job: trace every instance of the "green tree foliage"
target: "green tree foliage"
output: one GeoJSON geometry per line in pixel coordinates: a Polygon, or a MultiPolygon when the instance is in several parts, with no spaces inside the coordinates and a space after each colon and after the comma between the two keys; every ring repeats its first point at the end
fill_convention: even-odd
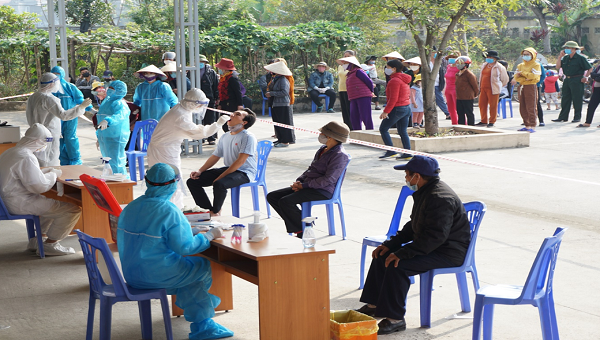
{"type": "Polygon", "coordinates": [[[134,23],[135,23],[142,29],[156,32],[161,31],[173,31],[174,25],[174,6],[172,0],[128,0],[127,3],[130,8],[128,15],[134,23]]]}
{"type": "Polygon", "coordinates": [[[556,24],[549,24],[551,31],[555,33],[558,38],[557,41],[558,45],[554,47],[559,50],[565,42],[571,40],[578,42],[580,45],[585,46],[589,44],[587,36],[582,33],[582,23],[587,19],[594,16],[598,13],[598,8],[600,5],[600,0],[577,0],[568,7],[562,7],[563,9],[559,11],[556,11],[556,24]]]}
{"type": "Polygon", "coordinates": [[[2,28],[0,31],[0,39],[14,36],[23,32],[35,28],[35,23],[39,21],[35,13],[30,13],[26,12],[21,14],[16,14],[14,9],[9,6],[4,5],[0,7],[0,27],[2,28]]]}
{"type": "MultiPolygon", "coordinates": [[[[114,9],[111,3],[106,0],[95,0],[91,1],[87,0],[65,0],[65,10],[66,20],[68,24],[79,26],[84,16],[85,11],[89,6],[90,20],[90,24],[94,26],[105,24],[115,25],[112,19],[114,13],[114,9]]],[[[55,2],[54,12],[58,13],[58,2],[55,2]]]]}

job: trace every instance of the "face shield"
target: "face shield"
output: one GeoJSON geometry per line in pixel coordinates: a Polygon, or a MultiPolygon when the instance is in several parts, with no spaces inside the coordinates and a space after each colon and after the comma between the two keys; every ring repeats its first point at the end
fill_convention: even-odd
{"type": "Polygon", "coordinates": [[[52,137],[47,137],[45,138],[36,140],[36,146],[38,146],[38,148],[33,152],[35,156],[40,162],[44,163],[48,163],[49,159],[49,155],[48,144],[53,142],[54,138],[52,137]]]}
{"type": "Polygon", "coordinates": [[[60,78],[55,75],[56,74],[50,73],[44,73],[41,78],[40,81],[40,91],[46,93],[51,93],[58,92],[62,90],[62,86],[60,84],[60,78]]]}

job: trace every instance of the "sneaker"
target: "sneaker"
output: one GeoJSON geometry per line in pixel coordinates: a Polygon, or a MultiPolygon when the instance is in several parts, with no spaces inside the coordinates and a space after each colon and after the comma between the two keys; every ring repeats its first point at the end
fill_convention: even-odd
{"type": "Polygon", "coordinates": [[[375,110],[381,110],[381,107],[377,106],[375,106],[375,110]]]}
{"type": "Polygon", "coordinates": [[[323,110],[323,106],[319,106],[318,108],[317,106],[317,112],[322,112],[323,110]]]}
{"type": "Polygon", "coordinates": [[[540,128],[541,127],[544,127],[546,125],[544,124],[546,123],[543,122],[539,123],[540,128]]]}
{"type": "Polygon", "coordinates": [[[331,108],[327,110],[327,113],[335,113],[334,109],[332,108],[331,108]]]}
{"type": "Polygon", "coordinates": [[[419,124],[417,123],[413,123],[413,127],[416,128],[420,127],[419,126],[419,124]]]}
{"type": "Polygon", "coordinates": [[[524,127],[525,128],[522,128],[516,131],[528,131],[528,129],[524,127]]]}
{"type": "Polygon", "coordinates": [[[214,141],[210,141],[209,140],[208,145],[214,145],[217,143],[214,141]]]}
{"type": "MultiPolygon", "coordinates": [[[[43,246],[44,252],[46,256],[53,256],[68,255],[75,254],[75,250],[74,249],[70,247],[66,247],[62,246],[59,242],[52,243],[48,243],[44,242],[43,246]]],[[[39,251],[35,252],[39,255],[39,251]]]]}
{"type": "Polygon", "coordinates": [[[494,124],[492,123],[488,123],[487,126],[489,128],[494,127],[494,124]]]}
{"type": "MultiPolygon", "coordinates": [[[[35,236],[34,238],[30,238],[28,242],[27,249],[28,250],[32,252],[36,252],[38,250],[38,246],[37,239],[35,236]]],[[[43,237],[42,239],[44,242],[47,238],[48,237],[43,237]]]]}
{"type": "Polygon", "coordinates": [[[536,131],[532,129],[527,129],[526,131],[530,133],[535,133],[536,131]]]}
{"type": "Polygon", "coordinates": [[[577,123],[581,121],[580,119],[574,119],[570,122],[575,123],[577,123]]]}
{"type": "Polygon", "coordinates": [[[451,120],[451,116],[450,115],[446,115],[446,119],[445,117],[446,120],[451,120]]]}
{"type": "Polygon", "coordinates": [[[395,152],[391,151],[386,151],[386,153],[378,158],[381,159],[386,159],[395,157],[399,156],[399,154],[395,152]]]}
{"type": "Polygon", "coordinates": [[[474,125],[477,126],[483,126],[487,125],[487,123],[481,122],[478,123],[474,125]]]}
{"type": "Polygon", "coordinates": [[[282,142],[279,143],[273,146],[276,147],[288,147],[289,145],[289,143],[280,143],[282,142]]]}
{"type": "Polygon", "coordinates": [[[396,160],[405,160],[407,161],[413,158],[413,155],[409,154],[402,154],[401,156],[396,158],[396,160]]]}

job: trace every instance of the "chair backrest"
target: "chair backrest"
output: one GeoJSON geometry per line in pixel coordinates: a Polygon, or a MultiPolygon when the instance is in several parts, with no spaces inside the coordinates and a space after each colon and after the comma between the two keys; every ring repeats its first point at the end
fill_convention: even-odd
{"type": "Polygon", "coordinates": [[[98,207],[102,210],[110,214],[109,219],[112,239],[116,243],[117,226],[116,222],[122,211],[121,207],[117,200],[108,186],[102,179],[94,178],[86,174],[82,174],[80,179],[98,207]]]}
{"type": "Polygon", "coordinates": [[[151,139],[152,134],[158,123],[159,122],[153,119],[150,119],[142,121],[136,121],[132,135],[135,140],[134,142],[129,144],[128,151],[134,151],[137,145],[139,151],[146,152],[151,139]]]}
{"type": "Polygon", "coordinates": [[[478,201],[474,201],[472,202],[464,203],[464,207],[466,211],[470,226],[471,234],[471,240],[465,257],[465,261],[464,265],[471,265],[474,263],[474,259],[475,249],[477,238],[479,228],[484,215],[486,213],[487,209],[486,205],[482,202],[478,201]]]}
{"type": "Polygon", "coordinates": [[[261,79],[257,80],[257,82],[259,85],[260,90],[263,101],[267,101],[268,99],[265,95],[265,94],[262,89],[261,87],[260,89],[260,80],[261,79]]]}
{"type": "Polygon", "coordinates": [[[522,292],[521,299],[531,300],[538,294],[549,294],[552,290],[553,277],[558,253],[564,233],[568,229],[559,227],[556,230],[553,236],[545,238],[538,252],[526,281],[522,292]]]}
{"type": "Polygon", "coordinates": [[[411,196],[415,192],[407,186],[403,186],[399,195],[390,226],[386,235],[388,240],[393,236],[397,234],[401,217],[407,198],[411,196]]]}
{"type": "Polygon", "coordinates": [[[129,297],[129,291],[128,291],[123,277],[105,240],[101,238],[94,238],[84,233],[79,230],[75,230],[79,239],[83,253],[89,280],[91,290],[94,294],[101,295],[103,288],[107,285],[102,278],[96,262],[96,251],[99,251],[105,262],[112,282],[113,289],[115,293],[115,297],[121,297],[125,296],[129,297]]]}
{"type": "Polygon", "coordinates": [[[349,154],[348,156],[348,161],[336,184],[336,186],[333,193],[332,198],[340,198],[341,196],[341,188],[347,169],[352,158],[349,154]]]}
{"type": "Polygon", "coordinates": [[[257,171],[255,181],[260,183],[264,183],[265,179],[266,168],[268,157],[272,149],[273,145],[272,141],[262,141],[257,144],[257,171]]]}

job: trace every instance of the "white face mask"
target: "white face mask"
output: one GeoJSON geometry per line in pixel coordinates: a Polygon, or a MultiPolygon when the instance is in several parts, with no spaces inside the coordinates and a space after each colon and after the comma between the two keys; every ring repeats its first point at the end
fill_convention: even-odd
{"type": "Polygon", "coordinates": [[[414,72],[418,71],[420,67],[418,66],[410,66],[410,69],[414,72]]]}
{"type": "Polygon", "coordinates": [[[344,64],[343,66],[345,70],[348,70],[350,65],[351,64],[344,64]]]}
{"type": "Polygon", "coordinates": [[[322,134],[321,133],[318,137],[318,141],[322,144],[326,144],[328,140],[327,136],[326,136],[322,134]]]}
{"type": "Polygon", "coordinates": [[[237,124],[233,126],[229,126],[229,130],[232,132],[236,132],[236,133],[242,130],[244,125],[241,123],[239,124],[237,124]]]}
{"type": "Polygon", "coordinates": [[[385,74],[389,76],[393,74],[394,70],[390,68],[385,68],[384,71],[385,74]]]}
{"type": "Polygon", "coordinates": [[[418,190],[418,186],[417,184],[411,185],[410,182],[412,181],[416,174],[414,174],[411,178],[410,180],[406,180],[406,186],[410,189],[414,191],[416,191],[418,190]]]}

